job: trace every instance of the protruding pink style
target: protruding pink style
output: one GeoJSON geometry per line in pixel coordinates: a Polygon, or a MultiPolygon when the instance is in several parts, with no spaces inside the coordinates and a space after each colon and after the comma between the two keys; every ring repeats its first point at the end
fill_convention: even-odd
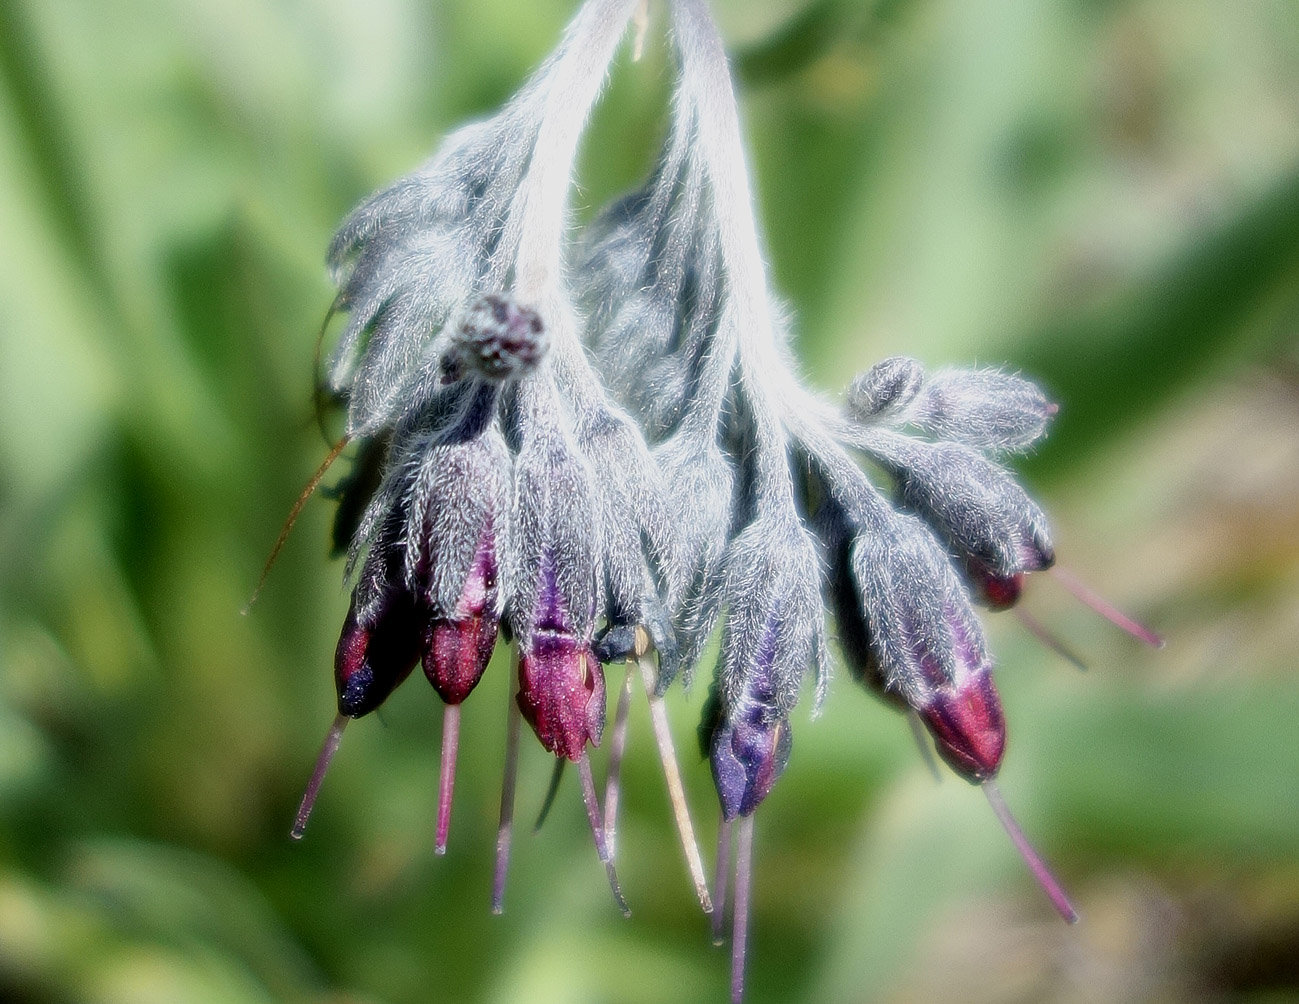
{"type": "Polygon", "coordinates": [[[754,824],[753,815],[741,816],[736,824],[735,881],[732,939],[731,1004],[741,1004],[743,999],[750,909],[750,900],[752,876],[752,855],[754,824]]]}
{"type": "Polygon", "coordinates": [[[498,915],[504,911],[504,897],[512,837],[520,726],[520,714],[515,693],[508,700],[505,755],[493,882],[491,912],[498,915]]]}
{"type": "Polygon", "coordinates": [[[982,784],[986,798],[1012,841],[1030,869],[1034,877],[1065,921],[1074,924],[1079,918],[1067,895],[1044,861],[1027,839],[1005,802],[995,782],[990,779],[982,784]]]}
{"type": "Polygon", "coordinates": [[[1165,643],[1163,637],[1119,610],[1108,601],[1083,583],[1070,572],[1057,566],[1052,572],[1057,581],[1087,607],[1122,630],[1141,641],[1155,648],[1162,648],[1165,643]]]}
{"type": "Polygon", "coordinates": [[[310,779],[299,807],[291,833],[292,839],[299,840],[304,836],[306,827],[327,770],[339,746],[344,728],[350,719],[345,714],[338,714],[333,722],[320,751],[310,779]]]}
{"type": "Polygon", "coordinates": [[[434,617],[424,628],[422,662],[425,675],[445,703],[442,746],[439,774],[439,798],[435,853],[445,854],[454,791],[460,720],[459,706],[478,684],[493,654],[499,629],[497,566],[494,534],[489,520],[452,617],[434,617]]]}

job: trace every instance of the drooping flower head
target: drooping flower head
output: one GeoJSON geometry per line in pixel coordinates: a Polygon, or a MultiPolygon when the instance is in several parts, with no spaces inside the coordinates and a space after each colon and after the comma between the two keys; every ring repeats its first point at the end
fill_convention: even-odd
{"type": "Polygon", "coordinates": [[[355,588],[335,660],[340,709],[294,831],[300,830],[345,721],[375,710],[418,664],[445,704],[436,850],[445,850],[462,704],[478,686],[501,634],[515,649],[493,908],[501,909],[510,842],[521,719],[558,763],[576,763],[594,841],[619,904],[625,907],[612,863],[618,770],[635,667],[643,678],[679,830],[701,902],[720,924],[734,849],[733,998],[741,995],[755,815],[791,760],[793,716],[810,672],[818,709],[829,686],[825,606],[830,606],[850,676],[919,722],[951,769],[982,788],[1064,914],[1069,904],[1015,827],[994,784],[1006,747],[1006,724],[976,606],[1013,607],[1027,577],[1056,560],[1045,516],[1002,464],[1042,439],[1055,408],[1031,381],[992,369],[927,371],[917,360],[895,356],[859,375],[839,407],[806,390],[793,371],[786,314],[768,286],[728,62],[704,0],[669,0],[676,79],[665,145],[647,182],[577,231],[566,213],[579,139],[638,0],[586,0],[555,53],[498,115],[450,134],[429,163],[364,202],[342,225],[328,252],[344,323],[326,376],[360,456],[339,508],[355,588]],[[719,649],[700,732],[722,815],[714,896],[708,896],[661,697],[677,678],[687,685],[714,635],[719,649]],[[602,810],[589,757],[606,732],[605,662],[627,662],[602,810]]]}

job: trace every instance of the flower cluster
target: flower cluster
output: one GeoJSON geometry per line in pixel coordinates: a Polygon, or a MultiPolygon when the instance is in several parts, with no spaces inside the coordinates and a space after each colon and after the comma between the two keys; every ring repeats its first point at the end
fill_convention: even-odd
{"type": "Polygon", "coordinates": [[[792,752],[791,716],[810,671],[818,706],[828,686],[827,605],[851,676],[916,718],[953,771],[982,785],[1065,915],[1072,911],[1008,817],[993,784],[1005,748],[1005,723],[976,606],[1013,606],[1026,574],[1051,567],[1055,557],[1043,513],[999,462],[1042,438],[1055,408],[1030,381],[993,370],[926,370],[911,358],[889,358],[855,379],[838,407],[801,386],[788,359],[786,314],[768,289],[728,64],[704,0],[670,0],[677,73],[668,134],[649,180],[577,233],[566,210],[580,134],[639,0],[586,0],[554,55],[498,115],[452,134],[429,163],[362,204],[342,225],[328,253],[346,320],[327,372],[328,391],[346,407],[346,441],[360,445],[357,474],[343,486],[339,520],[355,585],[334,661],[339,711],[294,830],[300,832],[345,722],[376,709],[418,664],[445,704],[437,851],[446,847],[461,705],[482,677],[501,633],[515,648],[511,721],[493,906],[503,903],[520,716],[559,763],[576,762],[595,844],[620,904],[624,905],[612,862],[617,781],[633,667],[643,676],[686,855],[701,902],[721,925],[735,828],[733,995],[742,988],[754,812],[775,786],[792,752]],[[677,677],[687,684],[713,636],[720,644],[701,731],[723,816],[712,896],[699,861],[661,697],[677,677]],[[626,662],[602,810],[588,752],[606,732],[605,663],[626,662]]]}

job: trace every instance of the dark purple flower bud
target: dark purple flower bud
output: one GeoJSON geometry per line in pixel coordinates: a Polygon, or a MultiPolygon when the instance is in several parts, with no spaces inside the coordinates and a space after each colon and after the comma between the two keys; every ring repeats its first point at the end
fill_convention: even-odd
{"type": "Polygon", "coordinates": [[[518,706],[546,750],[575,762],[582,758],[587,742],[598,747],[602,736],[605,717],[605,690],[603,669],[587,644],[567,632],[539,627],[520,657],[518,706]]]}
{"type": "Polygon", "coordinates": [[[462,370],[475,373],[487,380],[497,382],[520,376],[534,369],[549,349],[549,333],[537,312],[518,303],[507,294],[488,294],[470,304],[454,325],[451,334],[450,357],[462,370]]]}
{"type": "Polygon", "coordinates": [[[499,626],[498,571],[494,536],[488,524],[458,603],[451,617],[435,617],[426,629],[423,653],[423,666],[425,674],[444,702],[457,705],[470,694],[481,678],[494,651],[499,626]]]}
{"type": "Polygon", "coordinates": [[[850,548],[848,570],[861,602],[860,625],[847,609],[839,615],[853,628],[848,637],[868,647],[865,663],[857,672],[868,684],[885,686],[916,711],[936,741],[940,755],[962,776],[977,783],[996,775],[1004,751],[1006,731],[1000,702],[993,684],[983,635],[954,569],[926,526],[913,516],[895,513],[871,496],[861,496],[858,512],[863,529],[850,548]]]}
{"type": "Polygon", "coordinates": [[[727,552],[723,597],[728,613],[721,640],[721,654],[716,674],[725,717],[734,719],[752,701],[762,704],[767,720],[787,717],[797,703],[804,673],[811,668],[817,675],[818,695],[823,692],[825,674],[823,609],[820,592],[820,567],[814,539],[796,518],[779,511],[759,517],[732,541],[727,552]]]}
{"type": "Polygon", "coordinates": [[[903,356],[896,356],[881,361],[856,377],[847,391],[844,408],[850,416],[863,422],[901,413],[919,393],[925,376],[923,367],[917,360],[903,356]]]}
{"type": "Polygon", "coordinates": [[[598,490],[600,536],[603,543],[600,575],[606,628],[595,651],[602,661],[631,655],[637,627],[644,629],[658,654],[660,694],[672,681],[678,667],[676,638],[663,598],[672,586],[685,582],[686,572],[680,557],[680,531],[668,507],[664,481],[639,431],[625,414],[592,396],[579,411],[579,447],[591,465],[598,490]]]}
{"type": "Polygon", "coordinates": [[[359,601],[359,588],[354,595],[335,653],[335,676],[339,713],[352,718],[358,718],[376,709],[410,673],[418,660],[426,614],[410,594],[398,590],[376,603],[364,604],[359,601]]]}
{"type": "Polygon", "coordinates": [[[717,671],[718,713],[709,741],[709,754],[724,819],[750,815],[767,796],[788,763],[792,738],[788,717],[797,699],[799,683],[806,669],[823,667],[818,562],[811,539],[804,529],[773,515],[758,519],[733,542],[728,556],[727,603],[730,611],[723,634],[721,657],[717,671]]]}
{"type": "Polygon", "coordinates": [[[792,730],[787,718],[766,719],[766,708],[755,702],[741,709],[739,714],[719,724],[712,732],[710,756],[712,771],[725,821],[752,814],[769,793],[788,763],[792,745],[792,730]]]}
{"type": "MultiPolygon", "coordinates": [[[[447,704],[458,704],[466,698],[478,682],[492,654],[498,630],[501,607],[498,548],[501,513],[508,503],[510,459],[505,443],[494,429],[479,430],[474,426],[482,417],[467,415],[456,428],[471,437],[459,441],[454,434],[428,441],[417,438],[399,458],[401,469],[412,472],[402,491],[408,511],[404,523],[405,544],[403,570],[404,585],[422,600],[428,614],[422,638],[422,660],[426,676],[447,704]]],[[[492,404],[494,397],[488,393],[480,404],[492,404]]]]}

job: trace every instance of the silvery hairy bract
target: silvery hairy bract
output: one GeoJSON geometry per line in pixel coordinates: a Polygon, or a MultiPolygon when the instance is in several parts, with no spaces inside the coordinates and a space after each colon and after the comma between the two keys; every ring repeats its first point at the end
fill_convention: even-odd
{"type": "Polygon", "coordinates": [[[1013,607],[1027,575],[1050,568],[1056,559],[1046,516],[1003,464],[1042,441],[1056,408],[1029,379],[994,369],[927,369],[913,358],[889,358],[855,378],[838,405],[801,384],[790,352],[790,314],[769,288],[728,59],[705,0],[665,0],[675,76],[664,143],[645,183],[577,227],[568,211],[579,139],[632,21],[644,28],[640,0],[586,0],[554,53],[497,115],[452,132],[426,164],[363,202],[342,224],[329,249],[339,333],[325,372],[325,393],[345,411],[345,436],[333,452],[354,454],[354,473],[340,484],[336,537],[346,542],[352,598],[334,659],[339,708],[293,829],[300,836],[346,722],[375,710],[419,665],[445,705],[435,851],[447,849],[462,702],[471,696],[501,639],[512,649],[509,720],[492,909],[503,910],[513,820],[519,728],[525,719],[557,765],[576,764],[593,841],[619,907],[628,909],[614,866],[619,773],[633,683],[643,682],[689,873],[719,936],[732,900],[732,997],[742,996],[755,815],[793,754],[792,714],[803,697],[819,708],[830,683],[829,614],[849,677],[910,716],[951,770],[982,788],[1061,914],[1074,920],[1068,900],[1015,825],[995,785],[1007,731],[977,608],[1013,607]],[[716,643],[699,732],[720,805],[717,863],[710,883],[700,857],[662,696],[675,681],[686,687],[716,643]],[[597,791],[590,751],[611,734],[604,792],[597,791]],[[606,688],[605,665],[623,669],[622,685],[606,688]],[[611,728],[606,730],[607,690],[619,694],[611,728]]]}

